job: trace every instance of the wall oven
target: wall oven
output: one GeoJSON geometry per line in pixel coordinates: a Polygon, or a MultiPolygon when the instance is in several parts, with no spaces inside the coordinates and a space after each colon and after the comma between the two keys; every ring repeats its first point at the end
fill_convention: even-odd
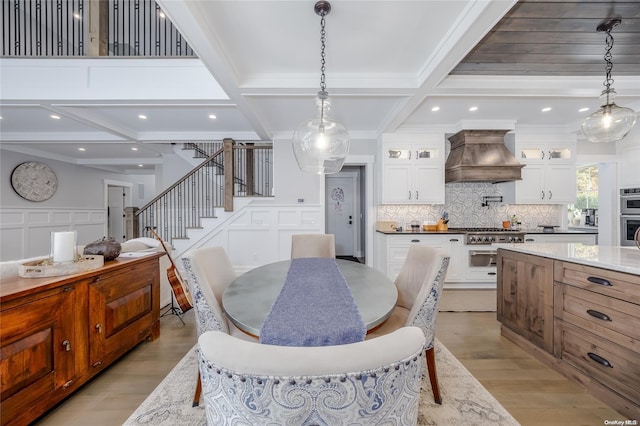
{"type": "Polygon", "coordinates": [[[628,188],[620,190],[620,215],[633,215],[640,216],[640,188],[628,188]]]}
{"type": "Polygon", "coordinates": [[[636,215],[621,215],[621,246],[636,246],[635,238],[634,237],[636,232],[640,227],[640,214],[636,215]]]}
{"type": "Polygon", "coordinates": [[[620,231],[621,235],[620,242],[621,246],[636,246],[635,237],[636,229],[640,228],[640,188],[627,188],[620,190],[620,231]]]}

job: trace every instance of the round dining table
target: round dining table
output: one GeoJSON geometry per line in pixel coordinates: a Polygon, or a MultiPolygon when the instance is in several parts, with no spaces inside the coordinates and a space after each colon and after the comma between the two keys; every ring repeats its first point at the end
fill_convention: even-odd
{"type": "MultiPolygon", "coordinates": [[[[261,327],[275,300],[282,289],[291,261],[287,260],[264,265],[251,270],[237,277],[224,291],[222,300],[223,308],[230,321],[244,332],[259,337],[261,327]]],[[[394,284],[386,275],[379,271],[358,262],[336,259],[337,267],[343,275],[357,305],[367,330],[371,330],[381,324],[389,317],[397,302],[397,290],[394,284]]]]}

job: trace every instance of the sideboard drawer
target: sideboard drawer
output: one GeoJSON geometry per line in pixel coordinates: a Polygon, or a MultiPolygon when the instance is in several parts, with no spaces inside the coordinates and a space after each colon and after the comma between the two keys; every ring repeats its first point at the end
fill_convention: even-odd
{"type": "Polygon", "coordinates": [[[637,404],[640,399],[640,389],[638,385],[640,381],[640,365],[637,353],[595,335],[566,323],[562,322],[560,327],[555,330],[559,332],[556,342],[560,343],[559,354],[561,359],[616,392],[637,404]]]}
{"type": "Polygon", "coordinates": [[[640,304],[640,276],[613,271],[605,270],[578,264],[556,261],[555,264],[554,279],[563,283],[582,288],[608,296],[634,303],[640,304]]]}
{"type": "Polygon", "coordinates": [[[555,292],[554,315],[565,322],[589,331],[626,348],[640,352],[640,305],[609,297],[594,292],[564,284],[556,283],[555,292]]]}

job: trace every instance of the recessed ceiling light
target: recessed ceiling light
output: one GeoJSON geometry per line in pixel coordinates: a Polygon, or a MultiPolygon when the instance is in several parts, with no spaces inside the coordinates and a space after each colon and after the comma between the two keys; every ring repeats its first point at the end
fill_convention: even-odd
{"type": "Polygon", "coordinates": [[[585,107],[583,108],[581,108],[577,111],[581,113],[588,111],[591,108],[585,107]]]}
{"type": "Polygon", "coordinates": [[[478,110],[478,107],[477,106],[473,106],[468,109],[470,110],[468,111],[473,112],[478,110]]]}
{"type": "Polygon", "coordinates": [[[433,107],[432,107],[431,111],[435,112],[440,110],[440,107],[439,106],[435,106],[433,107]]]}
{"type": "Polygon", "coordinates": [[[166,16],[164,12],[162,11],[160,11],[159,14],[160,18],[166,18],[166,16]]]}
{"type": "Polygon", "coordinates": [[[131,149],[132,151],[136,151],[139,149],[136,147],[132,147],[131,149]]]}
{"type": "Polygon", "coordinates": [[[540,111],[545,112],[547,112],[552,110],[552,108],[550,107],[545,107],[540,111]]]}
{"type": "Polygon", "coordinates": [[[147,118],[147,116],[143,114],[138,115],[138,118],[144,120],[148,119],[147,118]]]}
{"type": "Polygon", "coordinates": [[[54,119],[58,120],[62,118],[61,117],[57,115],[53,114],[49,116],[53,119],[54,119]]]}
{"type": "Polygon", "coordinates": [[[1,115],[0,118],[1,121],[3,119],[1,115]]]}
{"type": "Polygon", "coordinates": [[[77,19],[81,19],[81,15],[77,12],[74,12],[73,15],[74,18],[77,19]]]}
{"type": "Polygon", "coordinates": [[[217,117],[215,114],[209,114],[208,118],[209,117],[211,119],[215,120],[217,117]]]}
{"type": "Polygon", "coordinates": [[[83,147],[79,147],[78,150],[81,151],[85,151],[87,150],[83,147]]]}
{"type": "Polygon", "coordinates": [[[144,167],[143,164],[138,164],[138,167],[144,167]]]}

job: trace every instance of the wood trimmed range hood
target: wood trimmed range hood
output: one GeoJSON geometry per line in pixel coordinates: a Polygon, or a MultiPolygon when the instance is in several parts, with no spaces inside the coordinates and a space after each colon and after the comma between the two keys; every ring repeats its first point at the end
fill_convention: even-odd
{"type": "Polygon", "coordinates": [[[448,138],[451,143],[451,150],[445,164],[445,182],[490,182],[495,183],[521,180],[521,170],[524,165],[520,164],[504,144],[504,136],[511,130],[463,130],[448,138]]]}

